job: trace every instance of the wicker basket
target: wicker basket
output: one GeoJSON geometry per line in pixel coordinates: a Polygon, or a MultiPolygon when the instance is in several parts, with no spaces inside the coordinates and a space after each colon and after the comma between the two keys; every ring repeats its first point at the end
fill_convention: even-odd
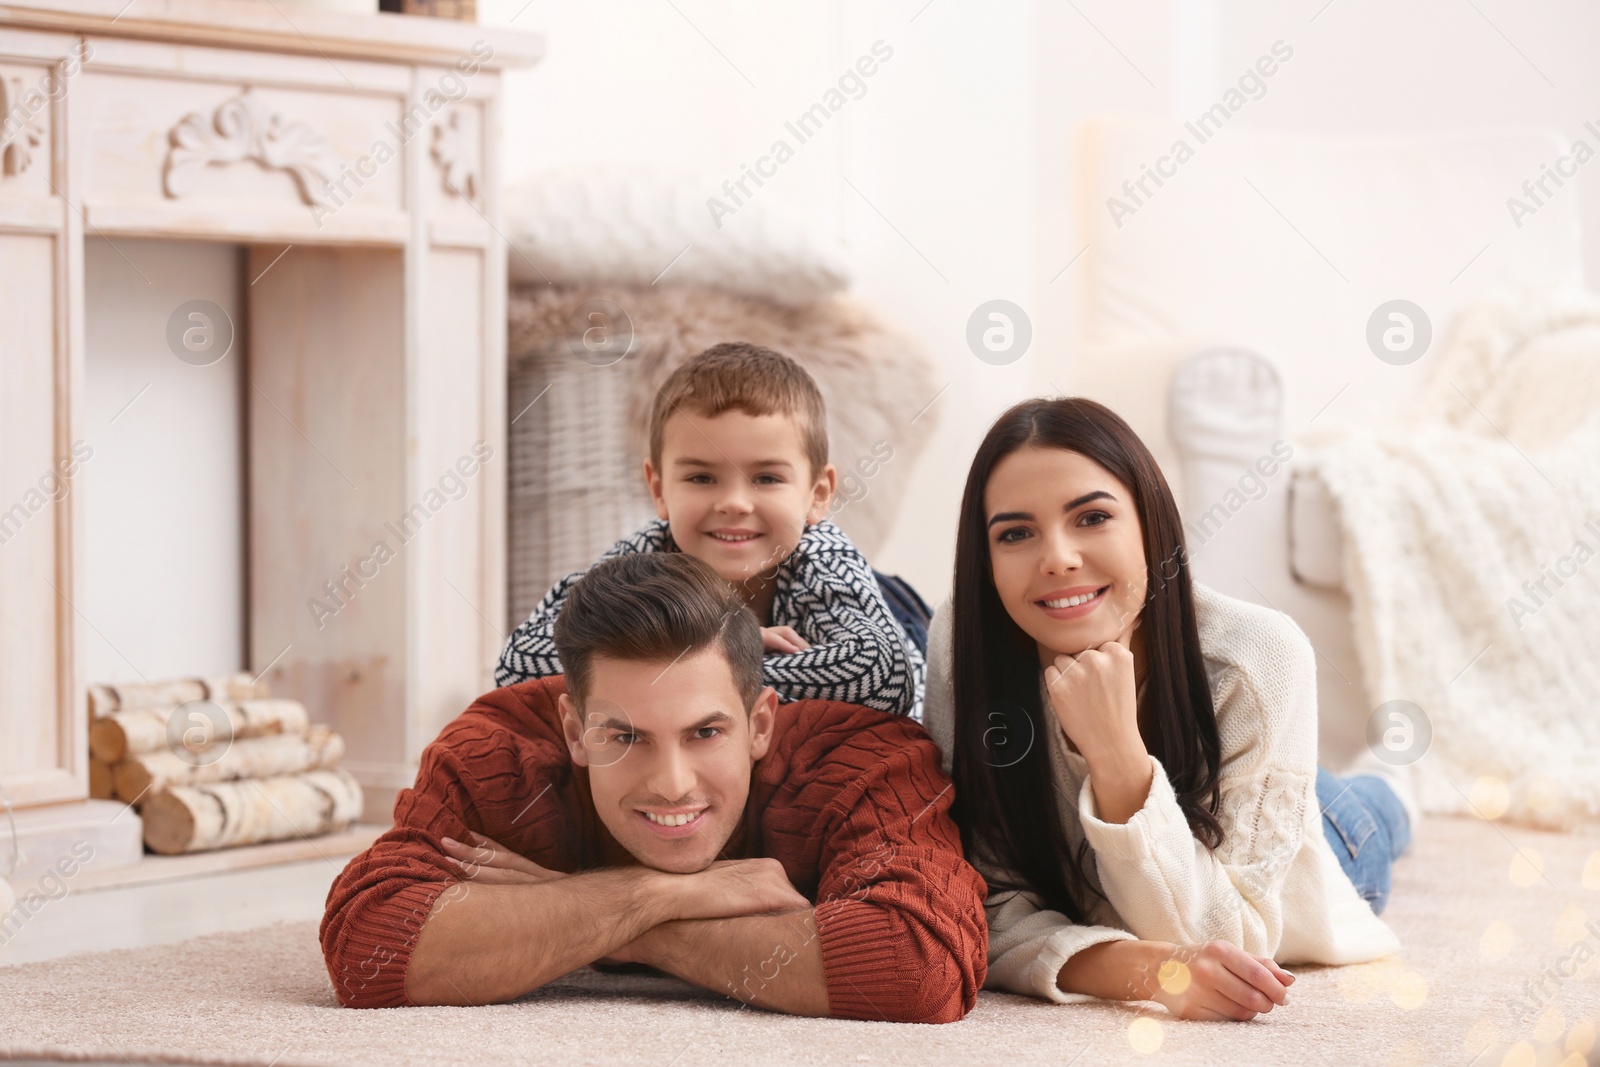
{"type": "Polygon", "coordinates": [[[521,624],[554,582],[589,565],[611,545],[656,516],[641,474],[648,414],[655,391],[674,367],[718,341],[745,340],[784,351],[812,373],[827,402],[832,460],[840,470],[843,491],[853,484],[852,465],[881,442],[893,446],[893,459],[853,494],[855,500],[832,516],[870,558],[887,535],[911,469],[937,419],[936,411],[918,418],[940,388],[919,345],[843,294],[800,309],[702,287],[665,285],[654,287],[512,287],[508,309],[509,459],[508,488],[509,626],[521,624]],[[630,321],[631,347],[619,362],[601,367],[587,363],[570,339],[594,301],[612,306],[630,321]]]}
{"type": "Polygon", "coordinates": [[[641,475],[641,460],[628,443],[629,376],[634,372],[632,358],[604,367],[591,366],[573,357],[560,342],[519,361],[509,377],[510,413],[509,521],[510,626],[523,622],[552,584],[571,572],[584,570],[622,535],[639,528],[655,514],[641,475]]]}

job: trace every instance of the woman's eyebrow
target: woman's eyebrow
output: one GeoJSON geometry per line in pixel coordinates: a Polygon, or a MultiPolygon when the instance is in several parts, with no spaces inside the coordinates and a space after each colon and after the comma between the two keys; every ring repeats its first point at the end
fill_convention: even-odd
{"type": "Polygon", "coordinates": [[[1098,499],[1106,499],[1116,502],[1115,496],[1108,491],[1098,490],[1086,494],[1075,499],[1064,505],[1063,512],[1070,512],[1085,504],[1098,499]]]}
{"type": "MultiPolygon", "coordinates": [[[[1087,503],[1102,498],[1116,501],[1115,496],[1108,491],[1098,490],[1083,495],[1063,505],[1063,512],[1070,512],[1087,503]]],[[[1035,517],[1029,512],[1002,512],[991,517],[987,524],[989,528],[1000,522],[1023,520],[1031,520],[1035,517]]]]}

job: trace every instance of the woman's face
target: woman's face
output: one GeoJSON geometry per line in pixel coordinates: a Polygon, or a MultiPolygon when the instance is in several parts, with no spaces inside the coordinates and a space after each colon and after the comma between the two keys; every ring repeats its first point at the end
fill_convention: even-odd
{"type": "Polygon", "coordinates": [[[1075,654],[1115,639],[1130,627],[1146,602],[1147,570],[1140,523],[1131,490],[1098,464],[1081,454],[1057,448],[1026,446],[1006,456],[992,470],[985,490],[984,507],[993,580],[1001,601],[1014,621],[1039,644],[1042,661],[1060,654],[1075,654]]]}

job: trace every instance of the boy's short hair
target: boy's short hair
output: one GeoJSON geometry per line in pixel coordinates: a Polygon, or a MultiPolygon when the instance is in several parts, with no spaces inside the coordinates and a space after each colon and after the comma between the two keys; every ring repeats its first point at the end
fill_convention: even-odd
{"type": "Polygon", "coordinates": [[[828,443],[824,400],[814,380],[798,363],[781,353],[746,342],[725,342],[709,348],[677,368],[658,391],[651,412],[649,428],[650,459],[658,472],[661,467],[664,427],[669,416],[685,411],[711,418],[732,409],[754,416],[777,414],[793,417],[801,430],[802,443],[814,478],[828,465],[828,443]]]}
{"type": "Polygon", "coordinates": [[[759,624],[733,587],[704,562],[683,552],[628,553],[596,563],[572,588],[554,626],[554,637],[570,695],[581,708],[591,681],[595,655],[628,661],[667,662],[717,645],[727,660],[733,680],[748,712],[761,689],[763,648],[759,624]]]}

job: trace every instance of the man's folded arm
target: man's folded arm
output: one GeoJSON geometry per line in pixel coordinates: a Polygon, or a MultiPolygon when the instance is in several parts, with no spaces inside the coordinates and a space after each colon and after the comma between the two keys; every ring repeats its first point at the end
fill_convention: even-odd
{"type": "Polygon", "coordinates": [[[835,798],[817,819],[823,838],[816,906],[777,914],[665,922],[625,950],[627,956],[759,1007],[800,1015],[902,1022],[959,1021],[973,1006],[985,976],[987,944],[983,880],[962,858],[959,835],[949,815],[950,794],[934,747],[915,725],[903,722],[890,729],[908,735],[883,751],[853,752],[812,784],[835,798]]]}
{"type": "MultiPolygon", "coordinates": [[[[511,999],[607,954],[665,919],[664,897],[642,869],[592,872],[537,885],[494,885],[469,882],[444,852],[441,839],[469,840],[469,830],[482,830],[477,806],[486,799],[467,793],[460,755],[451,747],[449,730],[424,753],[417,789],[403,791],[395,809],[396,825],[346,867],[331,888],[320,933],[325,960],[340,1003],[354,1007],[481,1003],[511,999]]],[[[474,780],[479,791],[503,761],[511,771],[529,755],[503,738],[482,740],[497,751],[476,753],[474,780]]]]}
{"type": "Polygon", "coordinates": [[[802,1015],[904,1022],[958,1021],[972,1008],[985,976],[987,945],[982,879],[962,858],[959,836],[949,815],[949,783],[939,768],[937,751],[918,726],[899,719],[885,728],[893,737],[850,747],[803,789],[829,798],[813,821],[822,835],[818,891],[814,907],[732,917],[666,921],[617,955],[656,966],[690,982],[767,1009],[802,1015]]]}
{"type": "Polygon", "coordinates": [[[811,908],[779,913],[722,918],[669,921],[655,928],[628,949],[628,958],[649,964],[689,982],[731,996],[755,1006],[794,1015],[821,1017],[829,1015],[827,982],[811,908]]]}
{"type": "Polygon", "coordinates": [[[662,888],[650,882],[658,873],[642,868],[623,868],[566,876],[541,884],[485,884],[465,882],[439,896],[411,954],[406,982],[408,1002],[415,1004],[471,1006],[512,1000],[616,951],[670,916],[662,888]]]}

